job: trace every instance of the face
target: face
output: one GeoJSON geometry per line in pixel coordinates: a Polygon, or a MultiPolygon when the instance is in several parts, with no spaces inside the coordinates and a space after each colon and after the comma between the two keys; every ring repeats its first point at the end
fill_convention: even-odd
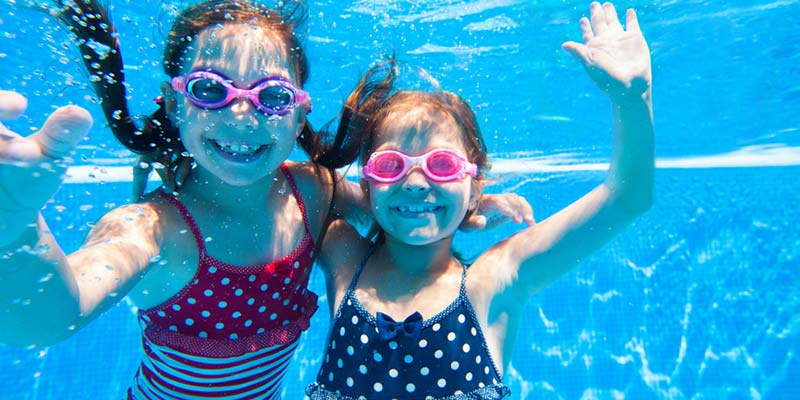
{"type": "MultiPolygon", "coordinates": [[[[167,87],[167,100],[174,100],[176,105],[169,115],[180,128],[181,140],[196,162],[200,173],[207,172],[229,184],[239,186],[252,184],[274,173],[282,162],[288,158],[305,117],[305,106],[299,106],[281,115],[270,115],[258,110],[255,103],[244,96],[235,99],[224,107],[213,109],[200,107],[194,104],[185,96],[167,87]]],[[[188,50],[182,71],[184,75],[196,70],[211,69],[231,80],[230,84],[240,89],[247,89],[267,76],[284,80],[299,88],[286,50],[276,34],[262,29],[253,29],[249,24],[231,24],[218,27],[211,27],[201,31],[193,41],[193,47],[188,50]]]]}
{"type": "MultiPolygon", "coordinates": [[[[426,245],[453,235],[469,209],[474,206],[478,196],[473,194],[472,178],[467,175],[450,182],[438,182],[426,176],[420,166],[413,166],[398,182],[386,183],[369,180],[369,196],[374,216],[388,238],[414,245],[426,245]]],[[[461,155],[466,155],[462,130],[450,116],[428,107],[403,108],[398,112],[392,112],[377,130],[372,151],[396,150],[410,156],[419,156],[435,149],[450,149],[461,155]]]]}

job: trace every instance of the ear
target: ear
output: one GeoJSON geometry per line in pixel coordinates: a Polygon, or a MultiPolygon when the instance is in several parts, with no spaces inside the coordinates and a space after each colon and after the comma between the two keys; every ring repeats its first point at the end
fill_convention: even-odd
{"type": "Polygon", "coordinates": [[[470,213],[476,210],[481,197],[482,197],[483,183],[484,182],[473,179],[470,190],[470,195],[468,209],[470,213]]]}
{"type": "Polygon", "coordinates": [[[362,191],[365,195],[366,200],[369,201],[369,184],[367,180],[363,178],[359,179],[359,184],[362,190],[362,191]]]}

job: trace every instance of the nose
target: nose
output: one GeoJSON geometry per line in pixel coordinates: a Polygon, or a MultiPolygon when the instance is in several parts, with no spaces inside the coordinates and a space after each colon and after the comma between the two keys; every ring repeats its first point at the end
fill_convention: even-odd
{"type": "Polygon", "coordinates": [[[231,102],[230,107],[230,111],[235,114],[244,115],[250,112],[255,108],[247,98],[242,97],[235,99],[231,102]]]}
{"type": "Polygon", "coordinates": [[[255,129],[259,126],[255,108],[247,98],[240,98],[234,100],[230,105],[229,111],[230,113],[230,117],[227,125],[232,128],[250,129],[249,130],[255,129]]]}
{"type": "Polygon", "coordinates": [[[407,174],[403,183],[403,190],[413,193],[422,192],[427,192],[430,188],[430,184],[427,178],[419,167],[412,167],[407,174]]]}

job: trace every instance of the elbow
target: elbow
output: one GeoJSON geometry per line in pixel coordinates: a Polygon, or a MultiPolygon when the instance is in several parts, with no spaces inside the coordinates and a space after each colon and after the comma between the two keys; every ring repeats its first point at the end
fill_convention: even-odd
{"type": "Polygon", "coordinates": [[[43,348],[51,346],[63,341],[73,335],[77,329],[73,325],[56,328],[50,327],[44,328],[38,324],[22,323],[17,322],[16,324],[5,324],[4,332],[0,336],[0,343],[13,348],[30,350],[43,348]]]}
{"type": "Polygon", "coordinates": [[[654,185],[650,184],[642,184],[633,186],[627,185],[623,187],[611,185],[606,186],[610,190],[611,201],[615,208],[622,211],[627,218],[631,220],[635,219],[648,211],[653,205],[655,201],[655,196],[654,185]]]}
{"type": "Polygon", "coordinates": [[[651,209],[654,204],[655,198],[654,188],[652,186],[645,190],[640,190],[633,194],[620,199],[623,208],[631,219],[637,218],[651,209]]]}

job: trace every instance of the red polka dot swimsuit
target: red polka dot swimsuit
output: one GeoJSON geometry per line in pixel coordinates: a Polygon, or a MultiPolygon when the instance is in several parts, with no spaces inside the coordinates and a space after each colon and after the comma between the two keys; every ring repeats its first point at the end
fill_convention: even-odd
{"type": "Polygon", "coordinates": [[[129,398],[256,398],[270,398],[277,395],[281,378],[301,332],[308,328],[310,316],[317,310],[317,295],[307,289],[314,253],[314,244],[303,200],[287,167],[281,164],[281,169],[290,184],[303,217],[306,233],[298,247],[285,257],[269,264],[243,267],[224,263],[207,254],[202,234],[185,206],[172,195],[161,193],[181,214],[190,228],[199,249],[199,264],[194,277],[183,289],[159,306],[138,312],[146,357],[137,373],[136,382],[129,392],[129,398]]]}

